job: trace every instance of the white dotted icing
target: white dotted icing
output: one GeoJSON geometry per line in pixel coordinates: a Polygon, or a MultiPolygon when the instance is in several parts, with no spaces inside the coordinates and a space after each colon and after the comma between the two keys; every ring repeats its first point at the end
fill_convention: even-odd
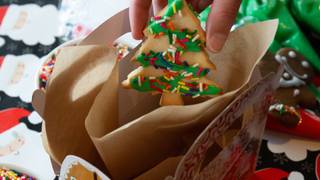
{"type": "Polygon", "coordinates": [[[282,61],[282,64],[284,64],[284,67],[287,72],[293,76],[297,76],[295,77],[302,79],[307,79],[308,77],[308,75],[307,74],[301,75],[300,75],[294,71],[291,67],[287,62],[288,61],[282,61]]]}
{"type": "Polygon", "coordinates": [[[308,77],[307,73],[306,75],[305,73],[302,77],[304,78],[302,79],[307,79],[308,77]]]}
{"type": "Polygon", "coordinates": [[[293,76],[291,80],[286,80],[282,78],[280,80],[280,87],[298,87],[306,84],[305,83],[305,82],[294,76],[293,76]]]}
{"type": "Polygon", "coordinates": [[[309,68],[310,66],[308,62],[304,60],[304,61],[301,62],[301,65],[306,68],[309,68]]]}
{"type": "Polygon", "coordinates": [[[294,97],[298,96],[300,94],[300,90],[298,89],[294,89],[293,94],[294,97]]]}
{"type": "Polygon", "coordinates": [[[279,62],[281,62],[281,57],[278,53],[275,57],[275,59],[279,62]]]}
{"type": "Polygon", "coordinates": [[[288,179],[289,180],[304,180],[305,179],[302,173],[297,171],[293,171],[289,174],[288,179]]]}
{"type": "Polygon", "coordinates": [[[290,56],[288,57],[295,58],[296,57],[296,53],[293,51],[289,51],[288,55],[290,56]]]}
{"type": "Polygon", "coordinates": [[[269,107],[269,111],[270,111],[274,110],[279,111],[284,108],[284,105],[282,104],[277,104],[279,103],[272,105],[269,107]]]}
{"type": "Polygon", "coordinates": [[[290,77],[289,73],[285,72],[284,74],[283,72],[283,77],[289,79],[287,78],[291,78],[290,77]]]}

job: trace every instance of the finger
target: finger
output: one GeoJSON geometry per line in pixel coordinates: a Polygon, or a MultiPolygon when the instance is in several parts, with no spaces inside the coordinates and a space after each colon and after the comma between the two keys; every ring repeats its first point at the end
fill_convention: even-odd
{"type": "Polygon", "coordinates": [[[153,0],[153,6],[154,14],[156,14],[164,8],[167,4],[167,0],[153,0]]]}
{"type": "Polygon", "coordinates": [[[199,12],[200,12],[210,5],[211,3],[212,5],[213,0],[199,0],[198,4],[198,8],[199,12]]]}
{"type": "Polygon", "coordinates": [[[149,17],[149,11],[151,3],[151,0],[132,0],[130,6],[129,10],[130,24],[132,32],[132,35],[134,39],[142,39],[143,37],[143,30],[145,27],[148,21],[149,17]]]}
{"type": "Polygon", "coordinates": [[[214,52],[218,52],[222,49],[225,42],[232,26],[235,20],[239,7],[241,3],[241,0],[215,0],[212,6],[212,8],[208,18],[207,25],[207,46],[210,50],[214,52]]]}
{"type": "Polygon", "coordinates": [[[193,9],[193,10],[198,11],[198,1],[200,0],[187,0],[187,3],[191,5],[193,9]]]}
{"type": "Polygon", "coordinates": [[[198,12],[201,12],[203,10],[208,6],[211,4],[212,4],[213,0],[187,0],[187,2],[194,8],[192,9],[198,12]]]}

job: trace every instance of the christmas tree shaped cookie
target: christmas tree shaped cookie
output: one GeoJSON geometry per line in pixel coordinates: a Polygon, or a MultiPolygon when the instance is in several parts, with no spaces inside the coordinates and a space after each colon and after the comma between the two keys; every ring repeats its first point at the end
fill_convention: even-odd
{"type": "Polygon", "coordinates": [[[140,66],[129,74],[127,79],[122,84],[126,87],[131,88],[143,92],[154,92],[162,94],[160,105],[182,105],[183,101],[181,96],[191,96],[194,98],[201,96],[213,96],[221,93],[223,91],[216,84],[207,78],[209,72],[215,70],[214,64],[210,62],[207,54],[204,50],[205,40],[205,32],[201,29],[200,22],[189,8],[185,0],[168,0],[168,6],[159,13],[159,15],[152,18],[144,32],[147,39],[138,51],[133,60],[139,64],[140,66]]]}

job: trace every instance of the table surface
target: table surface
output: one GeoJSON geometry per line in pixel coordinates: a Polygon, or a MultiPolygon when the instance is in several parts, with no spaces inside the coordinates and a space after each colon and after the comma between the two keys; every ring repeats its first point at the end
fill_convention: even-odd
{"type": "MultiPolygon", "coordinates": [[[[73,0],[64,0],[60,6],[58,0],[0,0],[0,164],[7,164],[25,169],[32,174],[36,175],[39,179],[53,179],[54,175],[50,164],[49,157],[43,148],[41,140],[41,128],[42,120],[39,116],[33,109],[30,103],[33,90],[36,90],[36,75],[42,63],[42,57],[64,40],[85,35],[105,19],[128,5],[128,0],[117,1],[114,6],[108,6],[111,0],[105,0],[77,1],[76,5],[73,0]],[[87,12],[83,11],[74,14],[73,12],[84,7],[87,12]],[[76,30],[69,30],[73,27],[77,27],[76,30]],[[107,12],[104,7],[110,8],[107,12]]],[[[278,133],[266,131],[261,147],[256,169],[272,172],[269,168],[278,168],[290,173],[289,179],[317,179],[316,174],[317,165],[316,158],[320,158],[320,142],[278,133]]]]}

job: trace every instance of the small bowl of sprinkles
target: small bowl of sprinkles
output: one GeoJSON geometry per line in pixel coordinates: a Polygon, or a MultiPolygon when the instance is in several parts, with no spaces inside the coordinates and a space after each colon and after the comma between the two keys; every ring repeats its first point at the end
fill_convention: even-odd
{"type": "Polygon", "coordinates": [[[80,40],[82,39],[76,39],[74,40],[68,41],[60,45],[54,49],[47,55],[42,58],[42,61],[43,63],[37,75],[36,80],[36,84],[39,90],[40,89],[45,90],[50,77],[53,71],[55,63],[56,63],[56,57],[59,52],[59,49],[63,48],[61,47],[72,46],[77,45],[80,40]]]}
{"type": "MultiPolygon", "coordinates": [[[[40,89],[45,90],[49,80],[52,73],[57,59],[56,58],[59,53],[59,52],[62,47],[71,46],[77,45],[80,40],[81,39],[77,39],[75,40],[69,41],[60,45],[53,50],[47,55],[42,59],[43,63],[40,69],[36,79],[36,84],[39,90],[40,89]]],[[[124,56],[128,54],[128,53],[131,49],[129,46],[123,43],[114,43],[114,45],[113,46],[118,49],[118,55],[117,59],[119,60],[123,58],[124,56]]]]}
{"type": "Polygon", "coordinates": [[[12,168],[8,168],[4,166],[0,166],[0,179],[3,180],[36,180],[37,178],[26,173],[25,174],[23,170],[15,170],[12,168]]]}

